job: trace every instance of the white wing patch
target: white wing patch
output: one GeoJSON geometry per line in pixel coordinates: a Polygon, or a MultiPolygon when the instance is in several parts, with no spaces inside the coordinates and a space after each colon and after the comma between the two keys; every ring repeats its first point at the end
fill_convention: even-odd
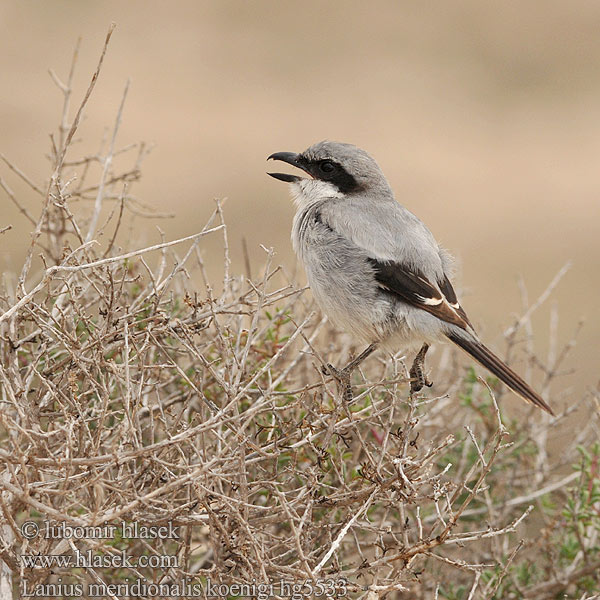
{"type": "Polygon", "coordinates": [[[444,300],[443,298],[426,298],[422,296],[418,295],[415,296],[423,303],[430,306],[437,306],[441,304],[444,300]]]}

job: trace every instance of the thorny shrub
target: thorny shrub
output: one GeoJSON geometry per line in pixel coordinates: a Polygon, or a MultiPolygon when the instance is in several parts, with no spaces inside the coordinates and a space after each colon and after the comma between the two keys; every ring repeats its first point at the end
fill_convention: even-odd
{"type": "MultiPolygon", "coordinates": [[[[139,218],[139,203],[131,193],[146,151],[143,143],[116,149],[115,142],[122,106],[108,148],[96,155],[73,158],[73,138],[100,71],[102,59],[73,121],[68,114],[73,68],[65,84],[53,75],[65,97],[62,123],[53,139],[51,175],[43,187],[6,159],[9,176],[22,178],[30,187],[36,202],[21,202],[2,179],[2,188],[32,225],[32,243],[19,275],[5,276],[0,297],[0,435],[3,598],[27,592],[48,596],[165,597],[206,596],[400,598],[591,598],[600,591],[600,507],[597,391],[577,401],[557,393],[556,375],[572,341],[547,364],[538,359],[534,373],[559,415],[553,419],[534,408],[518,407],[518,418],[499,409],[504,393],[493,379],[483,380],[460,366],[454,353],[445,348],[434,371],[439,396],[410,395],[403,355],[376,354],[355,377],[355,398],[349,405],[320,368],[328,357],[341,363],[357,350],[331,328],[311,303],[310,294],[273,263],[273,252],[267,250],[260,278],[230,274],[227,231],[220,202],[200,233],[135,251],[135,237],[119,248],[117,233],[131,217],[139,218]],[[224,252],[223,283],[209,282],[204,266],[203,239],[222,235],[224,252]],[[551,444],[567,414],[592,408],[589,415],[558,451],[551,444]],[[88,181],[94,165],[99,167],[99,180],[88,181]]],[[[507,356],[520,352],[535,304],[526,308],[507,337],[507,356]]]]}

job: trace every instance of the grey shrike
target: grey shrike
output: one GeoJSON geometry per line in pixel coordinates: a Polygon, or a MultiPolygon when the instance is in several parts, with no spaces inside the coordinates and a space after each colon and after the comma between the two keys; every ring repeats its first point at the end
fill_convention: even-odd
{"type": "Polygon", "coordinates": [[[396,201],[386,178],[373,158],[364,151],[350,144],[325,141],[313,145],[302,153],[278,152],[268,158],[288,163],[306,172],[309,178],[283,173],[269,173],[272,177],[289,183],[297,210],[293,222],[292,241],[295,251],[303,263],[311,289],[318,304],[333,323],[370,346],[342,370],[328,365],[327,371],[345,387],[346,398],[352,398],[350,375],[353,369],[378,347],[393,351],[403,347],[421,347],[411,369],[411,392],[417,392],[425,385],[431,385],[424,373],[424,358],[431,342],[448,339],[452,341],[502,381],[519,396],[552,414],[551,408],[529,385],[481,342],[457,298],[449,277],[452,259],[438,244],[429,230],[419,219],[396,201]]]}

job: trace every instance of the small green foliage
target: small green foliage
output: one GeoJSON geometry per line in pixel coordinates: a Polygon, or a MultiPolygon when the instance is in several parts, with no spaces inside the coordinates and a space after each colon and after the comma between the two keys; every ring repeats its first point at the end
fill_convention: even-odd
{"type": "Polygon", "coordinates": [[[447,600],[465,600],[467,597],[469,592],[468,588],[464,585],[456,585],[451,583],[447,583],[444,585],[439,587],[439,597],[443,598],[447,600]]]}

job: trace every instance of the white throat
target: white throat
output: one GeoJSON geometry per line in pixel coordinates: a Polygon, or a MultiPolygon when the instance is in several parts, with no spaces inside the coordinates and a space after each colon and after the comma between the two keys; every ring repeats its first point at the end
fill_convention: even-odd
{"type": "Polygon", "coordinates": [[[312,179],[304,178],[290,184],[290,188],[295,206],[300,209],[321,201],[332,198],[341,198],[343,195],[336,186],[328,182],[312,179]]]}

